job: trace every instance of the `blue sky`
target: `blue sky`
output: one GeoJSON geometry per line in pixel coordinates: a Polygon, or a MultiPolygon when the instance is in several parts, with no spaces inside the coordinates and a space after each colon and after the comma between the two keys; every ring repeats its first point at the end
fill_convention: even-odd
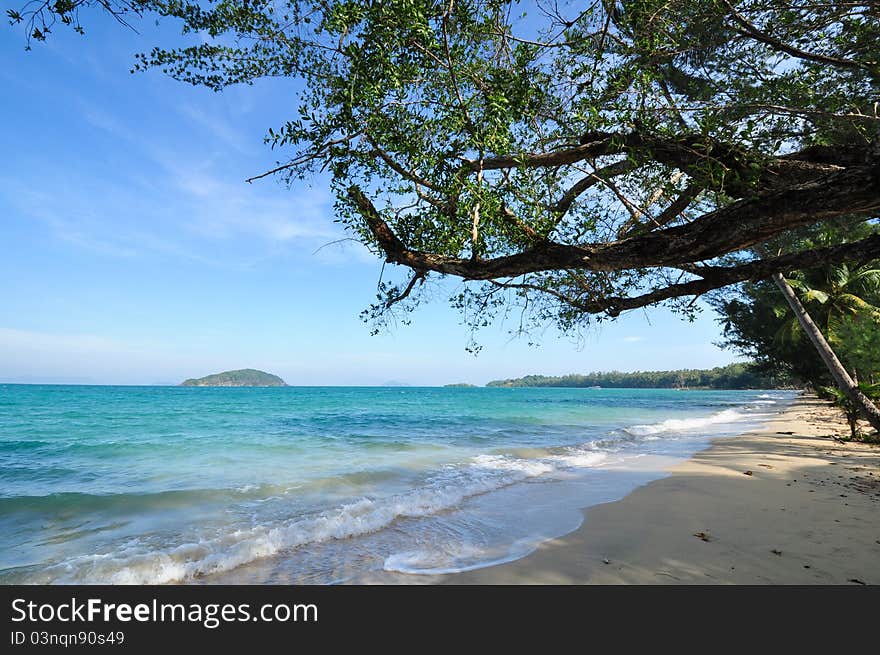
{"type": "Polygon", "coordinates": [[[296,84],[281,79],[217,93],[176,82],[156,72],[129,74],[134,54],[176,37],[172,24],[139,23],[137,35],[92,15],[84,37],[60,29],[49,41],[25,53],[23,32],[4,25],[0,34],[0,125],[0,277],[0,382],[175,383],[185,378],[233,368],[254,367],[280,374],[289,384],[374,385],[393,380],[411,384],[477,383],[526,374],[709,367],[734,361],[733,355],[712,345],[720,334],[712,311],[690,324],[663,310],[637,311],[591,331],[579,344],[548,329],[537,349],[510,337],[502,324],[481,332],[482,351],[477,358],[464,351],[469,337],[458,313],[441,300],[416,312],[413,324],[373,337],[357,315],[373,300],[381,264],[357,243],[326,245],[344,236],[333,222],[332,203],[325,180],[317,178],[287,190],[269,178],[249,186],[244,179],[272,167],[279,156],[261,142],[266,131],[293,114],[296,84]]]}

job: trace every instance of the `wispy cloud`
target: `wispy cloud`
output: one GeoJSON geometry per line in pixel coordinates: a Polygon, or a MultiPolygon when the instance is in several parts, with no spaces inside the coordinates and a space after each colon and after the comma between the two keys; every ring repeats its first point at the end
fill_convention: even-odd
{"type": "Polygon", "coordinates": [[[140,138],[131,130],[117,117],[103,108],[93,103],[80,98],[77,102],[80,113],[85,120],[91,125],[114,136],[125,139],[131,142],[137,141],[140,138]]]}
{"type": "Polygon", "coordinates": [[[226,180],[203,171],[179,171],[173,182],[182,193],[189,196],[180,199],[190,208],[185,224],[195,234],[214,239],[226,239],[250,236],[272,244],[288,244],[298,242],[306,248],[313,250],[326,241],[343,236],[341,230],[332,223],[332,206],[329,194],[322,190],[302,189],[283,190],[276,187],[262,188],[235,181],[226,180]]]}
{"type": "MultiPolygon", "coordinates": [[[[128,144],[130,166],[117,170],[99,169],[66,171],[56,179],[44,180],[53,193],[28,191],[35,186],[23,179],[19,185],[25,194],[8,188],[16,183],[6,180],[7,197],[19,213],[44,222],[56,238],[91,251],[114,257],[131,257],[152,252],[216,262],[234,266],[293,250],[308,258],[323,245],[345,236],[341,228],[332,222],[332,197],[322,186],[305,186],[285,191],[270,181],[247,185],[238,169],[231,165],[227,157],[205,154],[187,146],[159,142],[146,132],[135,131],[107,109],[82,101],[78,109],[88,124],[128,144]]],[[[205,126],[230,141],[237,140],[230,126],[205,118],[205,126]]],[[[311,261],[334,263],[331,251],[311,261]]],[[[355,255],[362,260],[362,248],[355,255]]]]}
{"type": "Polygon", "coordinates": [[[223,117],[210,113],[203,108],[198,108],[190,104],[177,105],[177,111],[191,123],[209,136],[215,143],[219,142],[242,153],[252,154],[256,151],[252,142],[243,135],[242,131],[235,128],[229,120],[223,117]]]}
{"type": "Polygon", "coordinates": [[[645,341],[645,337],[639,336],[626,336],[621,339],[625,342],[629,342],[629,343],[645,341]]]}
{"type": "Polygon", "coordinates": [[[22,215],[45,224],[54,238],[83,249],[107,256],[119,258],[128,258],[137,255],[137,249],[115,235],[107,233],[102,225],[96,225],[95,216],[88,208],[68,202],[65,193],[51,193],[30,188],[24,185],[5,185],[8,197],[14,199],[14,207],[22,215]]]}

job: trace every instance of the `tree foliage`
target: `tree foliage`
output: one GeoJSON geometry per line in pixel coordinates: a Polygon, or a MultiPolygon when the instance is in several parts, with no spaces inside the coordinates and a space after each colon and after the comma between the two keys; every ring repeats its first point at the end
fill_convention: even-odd
{"type": "Polygon", "coordinates": [[[329,0],[68,0],[29,4],[9,18],[26,25],[32,39],[44,39],[55,20],[81,30],[79,11],[99,6],[121,19],[150,12],[180,21],[193,44],[175,49],[157,48],[138,57],[137,69],[157,68],[178,79],[217,90],[267,77],[293,77],[304,82],[293,116],[268,130],[267,141],[279,154],[278,165],[268,172],[289,182],[327,171],[336,195],[336,218],[379,255],[412,273],[401,283],[385,282],[367,317],[381,322],[395,309],[410,309],[430,294],[427,279],[452,275],[465,281],[451,300],[476,328],[498,311],[522,308],[521,327],[554,320],[563,330],[577,328],[591,319],[664,302],[688,314],[701,294],[735,283],[760,280],[773,272],[877,257],[880,235],[835,245],[816,245],[764,259],[754,257],[752,247],[800,228],[846,216],[870,220],[880,209],[880,150],[877,103],[880,89],[880,12],[876,3],[761,0],[595,0],[591,2],[506,2],[499,0],[329,0]]]}
{"type": "MultiPolygon", "coordinates": [[[[789,282],[808,311],[819,326],[846,369],[869,383],[880,377],[880,260],[873,260],[861,265],[842,263],[791,272],[789,282]]],[[[831,384],[829,373],[813,346],[803,333],[791,310],[770,280],[742,284],[733,293],[713,299],[724,327],[724,345],[754,360],[758,369],[769,374],[787,374],[819,388],[831,384]]],[[[833,242],[864,238],[878,230],[875,225],[855,224],[850,220],[831,226],[802,230],[784,244],[777,242],[778,246],[795,250],[833,242]]]]}
{"type": "Polygon", "coordinates": [[[559,377],[536,375],[529,375],[521,378],[491,381],[486,385],[492,387],[570,387],[579,388],[599,386],[606,388],[696,388],[717,389],[788,388],[793,384],[789,377],[767,375],[757,371],[751,364],[735,363],[727,366],[704,370],[696,369],[686,369],[670,371],[598,372],[587,374],[571,374],[559,377]]]}

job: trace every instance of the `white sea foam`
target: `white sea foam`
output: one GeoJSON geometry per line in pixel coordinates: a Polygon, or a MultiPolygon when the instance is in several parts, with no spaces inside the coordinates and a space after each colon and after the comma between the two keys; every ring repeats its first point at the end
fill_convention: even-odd
{"type": "Polygon", "coordinates": [[[464,572],[512,561],[533,552],[536,546],[535,540],[519,540],[510,545],[505,554],[488,554],[484,548],[465,543],[461,544],[445,544],[433,550],[417,550],[394,553],[386,558],[383,565],[384,571],[422,575],[439,575],[464,572]]]}
{"type": "Polygon", "coordinates": [[[737,422],[747,417],[737,410],[728,409],[706,417],[698,417],[683,419],[669,419],[653,424],[631,426],[623,429],[628,433],[634,436],[643,437],[673,432],[687,432],[716,424],[737,422]]]}
{"type": "Polygon", "coordinates": [[[478,468],[490,470],[503,471],[521,474],[526,477],[533,477],[554,471],[554,468],[551,464],[541,460],[532,460],[502,455],[481,455],[474,458],[474,466],[478,468]]]}
{"type": "Polygon", "coordinates": [[[607,459],[607,454],[584,448],[569,448],[565,454],[555,455],[547,458],[563,467],[578,468],[596,467],[607,459]]]}
{"type": "Polygon", "coordinates": [[[486,559],[484,548],[465,543],[460,544],[447,544],[432,550],[417,550],[394,553],[385,559],[383,567],[386,571],[409,573],[431,573],[440,574],[460,572],[462,568],[449,565],[459,559],[476,558],[486,559]]]}

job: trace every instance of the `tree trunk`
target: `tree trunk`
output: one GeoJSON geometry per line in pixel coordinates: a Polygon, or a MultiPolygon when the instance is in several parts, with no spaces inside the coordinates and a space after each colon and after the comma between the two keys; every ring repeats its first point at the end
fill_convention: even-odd
{"type": "Polygon", "coordinates": [[[880,432],[880,409],[860,391],[857,385],[840,362],[820,330],[801,303],[792,288],[780,273],[774,273],[772,278],[793,311],[800,325],[816,349],[838,386],[848,397],[867,419],[874,429],[880,432]]]}

